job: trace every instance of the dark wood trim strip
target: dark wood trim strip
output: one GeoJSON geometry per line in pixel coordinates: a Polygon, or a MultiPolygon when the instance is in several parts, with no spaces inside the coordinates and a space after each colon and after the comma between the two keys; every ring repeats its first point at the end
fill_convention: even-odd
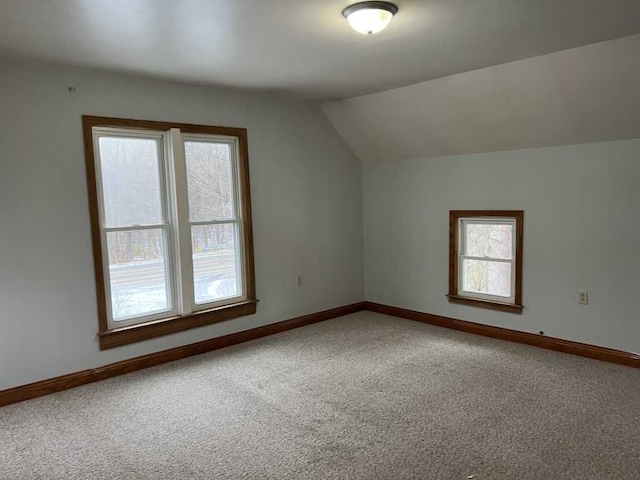
{"type": "Polygon", "coordinates": [[[221,135],[242,137],[246,138],[248,131],[244,128],[226,127],[206,125],[157,121],[99,116],[83,115],[83,123],[92,127],[104,127],[133,128],[141,130],[162,131],[167,131],[173,128],[179,128],[183,133],[196,134],[204,134],[221,135]]]}
{"type": "Polygon", "coordinates": [[[94,271],[96,287],[98,322],[98,332],[108,331],[107,314],[107,301],[105,289],[105,274],[102,256],[102,251],[100,229],[100,220],[98,198],[98,190],[96,174],[95,155],[93,141],[93,134],[92,130],[94,117],[82,116],[83,130],[83,139],[85,154],[86,177],[88,192],[88,202],[90,217],[93,259],[94,259],[94,271]]]}
{"type": "Polygon", "coordinates": [[[457,303],[472,306],[501,311],[505,311],[515,313],[521,313],[523,309],[523,305],[518,305],[498,302],[494,301],[477,299],[461,296],[448,294],[447,296],[450,303],[457,303]]]}
{"type": "Polygon", "coordinates": [[[243,316],[255,314],[257,310],[256,301],[247,300],[230,305],[226,305],[180,317],[173,317],[156,320],[142,324],[137,324],[116,329],[108,330],[98,334],[100,349],[104,350],[157,337],[236,318],[243,316]]]}
{"type": "Polygon", "coordinates": [[[154,366],[223,348],[267,336],[364,310],[365,302],[357,303],[311,314],[264,326],[188,345],[170,349],[96,368],[78,372],[5,390],[0,392],[0,407],[26,400],[31,399],[132,372],[154,366]]]}
{"type": "Polygon", "coordinates": [[[633,353],[571,341],[552,337],[548,337],[499,327],[489,326],[432,314],[370,302],[365,302],[365,309],[371,311],[456,330],[489,337],[553,350],[575,355],[628,366],[640,369],[640,354],[633,353]]]}
{"type": "Polygon", "coordinates": [[[246,294],[248,299],[257,299],[255,277],[253,230],[252,210],[251,203],[249,163],[247,131],[243,129],[239,129],[243,131],[238,133],[239,147],[239,172],[241,188],[241,205],[243,226],[244,248],[246,284],[246,294]]]}

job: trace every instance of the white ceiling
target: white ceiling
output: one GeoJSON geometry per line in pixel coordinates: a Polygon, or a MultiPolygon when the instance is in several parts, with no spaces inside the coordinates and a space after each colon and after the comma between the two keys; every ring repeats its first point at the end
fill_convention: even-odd
{"type": "Polygon", "coordinates": [[[640,138],[640,34],[623,38],[437,79],[379,93],[323,104],[323,110],[357,156],[365,163],[372,163],[473,153],[488,152],[635,138],[640,138]]]}
{"type": "Polygon", "coordinates": [[[640,33],[640,0],[397,0],[400,11],[387,30],[370,38],[352,31],[340,11],[350,3],[345,0],[1,0],[0,5],[0,54],[6,56],[24,56],[69,64],[149,75],[183,81],[273,91],[316,99],[346,98],[615,38],[640,33]]]}

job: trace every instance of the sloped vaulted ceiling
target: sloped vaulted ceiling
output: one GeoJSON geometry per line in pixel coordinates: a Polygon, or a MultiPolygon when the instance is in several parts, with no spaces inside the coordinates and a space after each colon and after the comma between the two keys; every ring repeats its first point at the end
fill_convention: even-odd
{"type": "Polygon", "coordinates": [[[640,34],[433,80],[374,94],[323,104],[323,110],[359,158],[365,163],[540,147],[634,138],[640,137],[640,34]]]}

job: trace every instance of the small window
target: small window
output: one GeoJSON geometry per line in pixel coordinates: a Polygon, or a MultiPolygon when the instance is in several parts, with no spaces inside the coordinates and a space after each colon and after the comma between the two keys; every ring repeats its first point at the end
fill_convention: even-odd
{"type": "Polygon", "coordinates": [[[239,129],[92,117],[83,117],[99,311],[99,332],[101,348],[108,348],[254,313],[256,309],[253,267],[246,131],[239,129]]]}
{"type": "Polygon", "coordinates": [[[522,309],[522,277],[523,211],[450,211],[450,260],[449,301],[520,313],[522,309]]]}

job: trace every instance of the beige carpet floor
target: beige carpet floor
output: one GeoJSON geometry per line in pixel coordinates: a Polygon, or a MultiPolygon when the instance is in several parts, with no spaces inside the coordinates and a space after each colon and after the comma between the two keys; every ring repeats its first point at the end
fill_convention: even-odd
{"type": "Polygon", "coordinates": [[[636,480],[640,479],[640,370],[457,332],[366,311],[222,350],[0,409],[0,479],[313,479],[636,480]]]}

